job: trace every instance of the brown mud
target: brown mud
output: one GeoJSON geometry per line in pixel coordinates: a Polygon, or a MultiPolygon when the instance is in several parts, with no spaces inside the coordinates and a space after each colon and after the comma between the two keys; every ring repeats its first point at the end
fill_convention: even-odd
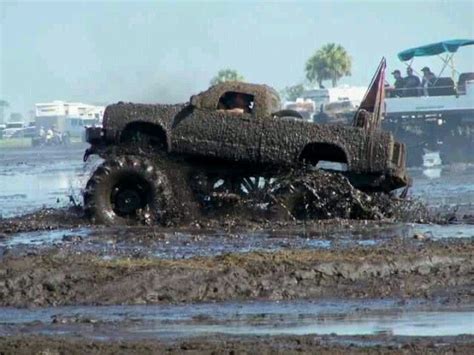
{"type": "Polygon", "coordinates": [[[90,225],[90,221],[85,218],[83,211],[81,207],[73,207],[69,208],[58,209],[48,208],[42,209],[35,212],[15,217],[0,219],[0,235],[43,230],[51,230],[63,228],[69,228],[80,227],[90,225]]]}
{"type": "Polygon", "coordinates": [[[306,219],[310,220],[331,219],[335,218],[377,220],[388,219],[407,222],[424,222],[433,218],[424,204],[417,200],[399,198],[395,193],[389,193],[362,191],[354,187],[344,175],[338,173],[319,170],[309,172],[304,170],[295,170],[283,178],[275,194],[277,199],[280,192],[287,193],[290,197],[283,196],[283,205],[291,206],[288,210],[295,219],[306,219]],[[285,204],[289,199],[289,203],[285,204]]]}
{"type": "MultiPolygon", "coordinates": [[[[375,228],[397,222],[393,219],[372,220],[364,219],[357,220],[344,218],[289,220],[271,220],[252,215],[247,211],[235,215],[226,214],[218,216],[209,216],[168,227],[154,226],[144,226],[144,230],[155,231],[193,230],[218,229],[225,231],[240,231],[275,230],[290,233],[300,230],[328,232],[356,227],[360,227],[368,229],[375,228]]],[[[44,209],[28,214],[16,217],[0,219],[0,235],[6,236],[18,233],[84,227],[95,227],[85,216],[81,207],[76,208],[52,209],[44,209]]],[[[436,218],[437,220],[446,223],[447,219],[436,218]]]]}
{"type": "MultiPolygon", "coordinates": [[[[45,209],[23,216],[0,219],[0,240],[7,241],[22,232],[45,231],[87,227],[87,236],[73,235],[63,239],[63,243],[38,249],[31,245],[24,245],[20,254],[17,247],[4,247],[0,260],[0,307],[36,307],[70,305],[156,304],[161,305],[207,302],[268,300],[272,301],[331,298],[362,299],[398,298],[403,300],[424,299],[431,304],[443,303],[454,307],[473,304],[472,284],[474,265],[472,238],[433,240],[425,236],[392,238],[383,233],[384,228],[399,221],[418,222],[471,222],[473,217],[451,214],[433,215],[418,201],[401,199],[393,195],[364,192],[354,189],[343,176],[318,171],[319,180],[308,180],[308,176],[289,178],[281,189],[295,188],[306,196],[294,204],[305,209],[278,210],[277,217],[259,211],[260,205],[244,198],[229,199],[229,194],[216,194],[211,210],[196,218],[165,226],[108,229],[91,225],[80,206],[66,209],[45,209]],[[240,233],[242,242],[251,231],[269,231],[287,235],[314,233],[338,241],[338,233],[345,230],[361,233],[381,229],[380,237],[384,243],[363,244],[351,243],[349,247],[331,243],[331,247],[299,249],[284,244],[281,248],[269,251],[226,252],[221,255],[204,255],[187,258],[169,258],[139,252],[160,239],[172,250],[177,244],[166,241],[175,233],[190,233],[185,242],[191,247],[206,248],[199,235],[215,231],[223,234],[240,233]],[[104,244],[109,243],[113,247],[127,242],[131,247],[122,252],[100,254],[104,244]],[[92,245],[94,249],[82,249],[84,245],[92,245]]],[[[398,337],[384,334],[369,336],[342,337],[338,336],[216,336],[212,338],[190,338],[173,342],[124,340],[104,342],[87,338],[27,336],[0,336],[0,353],[180,353],[186,350],[195,353],[289,353],[293,352],[306,353],[473,353],[473,335],[450,337],[398,337]]]]}
{"type": "Polygon", "coordinates": [[[0,306],[26,307],[37,306],[85,304],[94,305],[127,304],[163,304],[193,302],[241,300],[285,300],[319,298],[383,298],[388,297],[432,299],[442,297],[448,302],[472,303],[472,280],[474,261],[474,246],[470,240],[431,241],[399,240],[392,243],[371,247],[335,248],[327,250],[283,250],[275,252],[254,252],[171,260],[152,258],[119,257],[108,260],[94,255],[56,250],[29,256],[4,256],[0,263],[0,306]]]}
{"type": "Polygon", "coordinates": [[[472,336],[440,337],[400,337],[382,334],[373,336],[356,336],[350,337],[305,335],[307,336],[256,336],[242,337],[228,336],[198,337],[186,340],[171,342],[166,342],[155,340],[114,341],[110,342],[69,337],[19,336],[0,338],[0,354],[5,355],[16,354],[117,354],[183,354],[295,354],[401,354],[473,354],[474,348],[472,336]]]}
{"type": "MultiPolygon", "coordinates": [[[[441,223],[446,223],[456,218],[451,212],[434,214],[430,212],[422,202],[416,199],[403,199],[391,194],[363,192],[354,188],[344,176],[326,172],[315,172],[295,176],[291,174],[283,177],[273,191],[267,192],[261,200],[253,198],[253,196],[243,197],[227,192],[212,194],[201,211],[183,212],[183,208],[197,208],[197,204],[192,201],[177,201],[170,211],[170,219],[159,223],[168,227],[212,228],[225,228],[230,226],[254,229],[266,229],[270,226],[291,226],[319,224],[324,221],[338,222],[340,220],[368,220],[384,222],[441,223]]],[[[33,231],[90,226],[91,222],[85,215],[83,208],[79,206],[60,209],[43,209],[22,216],[0,219],[0,235],[33,231]]]]}

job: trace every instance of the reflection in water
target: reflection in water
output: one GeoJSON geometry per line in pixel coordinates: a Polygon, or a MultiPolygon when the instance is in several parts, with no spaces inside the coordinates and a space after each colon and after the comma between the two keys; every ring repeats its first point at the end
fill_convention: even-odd
{"type": "Polygon", "coordinates": [[[408,171],[413,180],[413,186],[411,190],[412,195],[421,199],[427,203],[429,207],[445,207],[452,208],[456,206],[467,213],[471,212],[474,213],[474,166],[463,164],[422,170],[420,169],[412,169],[408,171]],[[438,169],[441,169],[439,178],[437,177],[438,169]]]}
{"type": "Polygon", "coordinates": [[[441,166],[442,162],[440,155],[440,152],[436,151],[425,151],[424,155],[423,156],[423,166],[428,168],[436,166],[441,166]]]}
{"type": "Polygon", "coordinates": [[[437,240],[447,238],[474,238],[474,226],[467,224],[453,224],[447,225],[425,224],[415,224],[410,227],[408,235],[406,234],[407,237],[411,237],[416,234],[422,234],[432,239],[437,240]]]}
{"type": "MultiPolygon", "coordinates": [[[[208,333],[215,333],[241,335],[305,335],[316,334],[325,335],[329,334],[344,335],[371,335],[382,333],[400,336],[453,336],[463,334],[474,334],[474,330],[471,326],[474,312],[417,312],[399,315],[390,315],[378,314],[351,319],[347,319],[343,317],[324,317],[323,319],[309,320],[294,323],[294,319],[287,323],[282,317],[278,322],[270,320],[261,324],[245,324],[233,325],[231,321],[224,324],[192,325],[171,325],[159,327],[161,332],[173,332],[179,335],[202,335],[208,333]]],[[[144,327],[138,332],[157,333],[157,329],[152,327],[144,327]]]]}
{"type": "Polygon", "coordinates": [[[63,151],[59,150],[43,151],[17,150],[5,151],[0,154],[0,217],[9,217],[28,213],[43,207],[64,207],[70,202],[70,195],[79,202],[82,189],[90,175],[91,169],[94,163],[84,164],[81,159],[83,147],[63,151]]]}
{"type": "Polygon", "coordinates": [[[80,170],[71,169],[67,171],[51,173],[47,170],[34,174],[26,174],[22,173],[11,175],[0,175],[0,186],[2,186],[2,190],[0,194],[0,199],[2,206],[2,216],[7,217],[19,214],[30,212],[44,206],[49,207],[64,207],[69,201],[69,196],[79,195],[81,186],[85,182],[84,175],[80,170]]]}
{"type": "Polygon", "coordinates": [[[429,169],[424,169],[423,171],[423,175],[430,179],[437,179],[441,177],[442,168],[431,168],[429,169]]]}

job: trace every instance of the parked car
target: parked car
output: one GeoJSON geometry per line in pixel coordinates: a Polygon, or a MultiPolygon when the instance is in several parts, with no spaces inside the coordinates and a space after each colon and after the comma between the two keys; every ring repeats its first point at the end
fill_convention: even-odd
{"type": "Polygon", "coordinates": [[[32,126],[30,126],[28,127],[16,130],[11,136],[11,138],[33,138],[37,136],[37,132],[36,127],[32,126]]]}

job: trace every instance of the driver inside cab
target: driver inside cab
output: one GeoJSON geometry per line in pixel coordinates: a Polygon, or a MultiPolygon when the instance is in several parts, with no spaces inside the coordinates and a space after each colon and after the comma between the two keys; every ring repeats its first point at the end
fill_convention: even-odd
{"type": "Polygon", "coordinates": [[[248,95],[240,93],[232,92],[228,92],[220,98],[218,108],[218,110],[234,113],[242,114],[245,113],[251,113],[251,95],[248,95]]]}

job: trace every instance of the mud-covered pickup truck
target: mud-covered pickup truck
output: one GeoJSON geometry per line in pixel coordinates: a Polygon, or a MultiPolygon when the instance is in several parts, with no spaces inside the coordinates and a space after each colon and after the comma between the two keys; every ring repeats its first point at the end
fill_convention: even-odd
{"type": "Polygon", "coordinates": [[[85,155],[99,154],[106,160],[92,176],[85,191],[85,207],[89,215],[98,222],[110,224],[134,222],[145,208],[155,221],[162,219],[167,206],[183,192],[185,186],[199,195],[203,195],[203,189],[210,193],[219,186],[237,194],[259,190],[281,172],[306,166],[317,167],[319,162],[333,162],[340,163],[344,173],[354,185],[362,189],[390,191],[407,185],[409,180],[405,168],[405,146],[395,141],[390,133],[379,130],[369,131],[363,128],[331,125],[320,125],[301,120],[297,112],[281,111],[279,97],[275,90],[267,86],[238,82],[226,82],[213,86],[205,91],[191,97],[189,103],[173,105],[119,103],[108,106],[104,115],[103,128],[87,128],[86,139],[91,145],[85,155]],[[197,184],[200,188],[189,187],[197,184]]]}

